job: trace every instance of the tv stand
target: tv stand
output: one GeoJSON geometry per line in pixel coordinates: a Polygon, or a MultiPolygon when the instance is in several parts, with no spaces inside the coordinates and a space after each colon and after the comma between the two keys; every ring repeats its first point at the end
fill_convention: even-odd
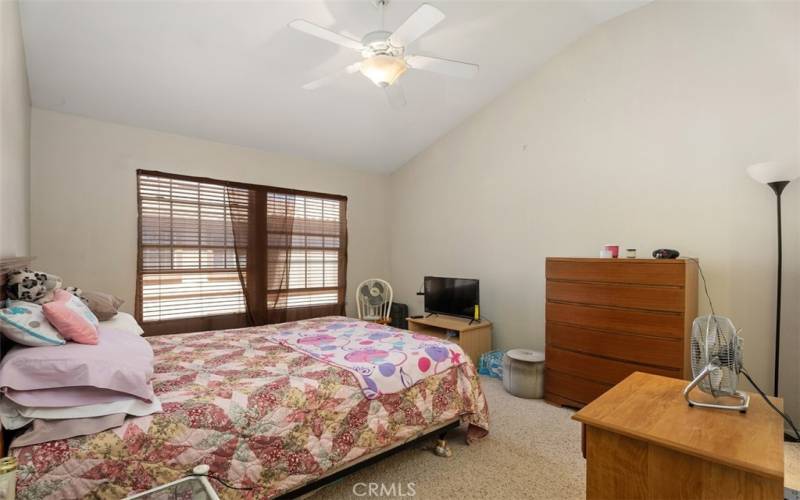
{"type": "Polygon", "coordinates": [[[437,314],[431,314],[424,318],[407,318],[409,331],[426,335],[457,344],[470,357],[477,369],[480,356],[484,353],[490,351],[492,347],[492,324],[487,320],[483,320],[476,323],[474,319],[470,319],[437,314]]]}

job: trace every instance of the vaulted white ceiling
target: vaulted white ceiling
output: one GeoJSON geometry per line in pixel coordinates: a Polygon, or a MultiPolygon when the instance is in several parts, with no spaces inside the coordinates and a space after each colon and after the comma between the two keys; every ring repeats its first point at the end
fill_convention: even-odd
{"type": "MultiPolygon", "coordinates": [[[[94,118],[308,158],[328,163],[387,172],[397,168],[594,26],[643,4],[647,1],[471,2],[431,1],[448,17],[409,48],[410,52],[478,63],[482,67],[475,80],[459,80],[420,71],[409,71],[402,78],[408,105],[399,111],[388,105],[382,91],[360,74],[348,75],[330,86],[314,91],[301,90],[300,85],[336,71],[360,59],[358,53],[306,36],[287,27],[292,19],[303,18],[358,39],[379,27],[380,16],[369,0],[346,1],[216,2],[171,1],[87,2],[22,0],[21,13],[32,100],[35,106],[94,118]]],[[[393,0],[384,12],[387,30],[395,29],[421,2],[393,0]]]]}

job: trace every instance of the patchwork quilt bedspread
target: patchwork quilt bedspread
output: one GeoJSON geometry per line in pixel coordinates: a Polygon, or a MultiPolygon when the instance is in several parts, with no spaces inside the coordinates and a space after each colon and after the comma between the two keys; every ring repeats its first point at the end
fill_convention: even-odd
{"type": "MultiPolygon", "coordinates": [[[[232,490],[215,483],[222,498],[263,498],[278,495],[322,476],[326,471],[411,437],[436,424],[458,417],[468,425],[468,441],[488,433],[488,410],[474,366],[469,360],[432,374],[397,392],[367,397],[362,389],[363,382],[347,369],[271,340],[270,336],[291,330],[293,323],[260,327],[149,338],[155,353],[154,389],[162,403],[164,413],[127,419],[122,427],[92,435],[45,443],[12,450],[19,462],[17,492],[20,499],[119,498],[178,479],[200,463],[209,464],[212,473],[234,486],[250,490],[232,490]]],[[[298,323],[295,328],[325,328],[346,321],[353,327],[397,336],[399,329],[332,317],[298,323]]]]}

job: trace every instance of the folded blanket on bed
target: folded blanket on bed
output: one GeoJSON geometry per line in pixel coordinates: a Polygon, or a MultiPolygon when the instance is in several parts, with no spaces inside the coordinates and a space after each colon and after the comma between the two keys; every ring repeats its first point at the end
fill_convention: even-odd
{"type": "Polygon", "coordinates": [[[426,377],[443,372],[466,361],[467,357],[458,345],[428,336],[397,329],[392,327],[343,317],[326,317],[287,324],[287,328],[279,328],[277,332],[268,336],[268,340],[291,348],[319,360],[347,370],[356,377],[366,398],[375,399],[381,395],[399,392],[414,385],[426,377]]]}
{"type": "MultiPolygon", "coordinates": [[[[98,336],[98,344],[90,345],[70,342],[60,346],[25,347],[15,346],[5,355],[0,363],[0,390],[37,391],[43,389],[70,389],[80,386],[81,394],[74,393],[69,397],[77,397],[87,393],[87,388],[97,388],[120,393],[147,400],[153,395],[150,381],[153,375],[153,353],[150,344],[143,338],[133,333],[117,331],[100,326],[98,336]]],[[[41,393],[31,392],[30,397],[41,393]]]]}
{"type": "MultiPolygon", "coordinates": [[[[100,326],[97,344],[68,343],[61,346],[13,347],[0,363],[0,421],[5,429],[19,429],[36,420],[57,421],[103,417],[116,414],[139,416],[149,415],[162,411],[161,404],[155,395],[151,381],[154,372],[152,346],[136,333],[115,330],[100,326]]],[[[52,425],[44,432],[36,432],[37,436],[56,435],[58,440],[77,431],[105,430],[112,420],[103,419],[80,422],[52,425]]],[[[37,442],[40,437],[27,437],[37,442]]]]}

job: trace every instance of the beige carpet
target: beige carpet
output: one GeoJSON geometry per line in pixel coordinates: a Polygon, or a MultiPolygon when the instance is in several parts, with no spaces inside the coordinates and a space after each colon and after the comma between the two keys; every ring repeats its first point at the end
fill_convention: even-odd
{"type": "MultiPolygon", "coordinates": [[[[394,485],[396,493],[410,494],[407,484],[414,483],[415,498],[466,499],[500,498],[561,499],[584,498],[585,485],[584,463],[580,448],[580,424],[570,419],[572,411],[555,407],[538,400],[525,400],[507,394],[498,380],[482,377],[482,383],[489,403],[491,432],[487,438],[470,446],[465,445],[462,431],[451,432],[449,442],[454,454],[451,459],[440,458],[423,449],[424,445],[406,450],[313,493],[308,497],[315,500],[357,498],[371,498],[365,494],[367,486],[359,483],[383,483],[387,489],[394,485]]],[[[786,485],[800,490],[800,444],[786,444],[786,485]]]]}

